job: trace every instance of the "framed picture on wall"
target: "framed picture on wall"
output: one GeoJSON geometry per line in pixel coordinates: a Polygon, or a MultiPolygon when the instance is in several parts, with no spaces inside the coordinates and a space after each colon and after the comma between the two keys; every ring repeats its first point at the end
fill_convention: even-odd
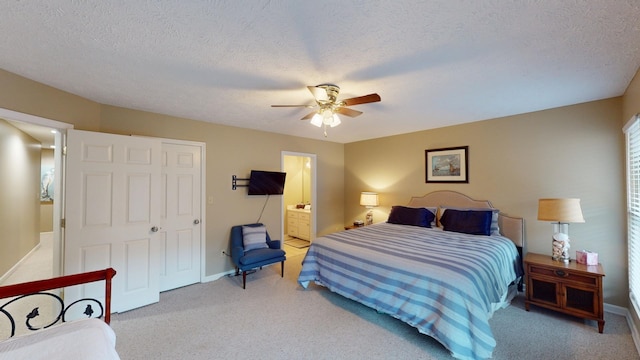
{"type": "Polygon", "coordinates": [[[468,170],[468,146],[457,147],[434,149],[429,149],[425,150],[426,183],[469,183],[468,170]]]}
{"type": "Polygon", "coordinates": [[[42,166],[41,169],[40,199],[41,203],[49,203],[53,202],[54,182],[54,167],[50,166],[42,166]]]}

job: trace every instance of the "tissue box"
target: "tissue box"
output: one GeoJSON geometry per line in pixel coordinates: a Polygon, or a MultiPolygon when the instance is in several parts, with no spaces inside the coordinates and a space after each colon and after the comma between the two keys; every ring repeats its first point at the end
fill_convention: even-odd
{"type": "Polygon", "coordinates": [[[576,251],[576,260],[579,264],[590,265],[597,265],[598,263],[598,255],[597,253],[584,250],[580,250],[576,251]]]}

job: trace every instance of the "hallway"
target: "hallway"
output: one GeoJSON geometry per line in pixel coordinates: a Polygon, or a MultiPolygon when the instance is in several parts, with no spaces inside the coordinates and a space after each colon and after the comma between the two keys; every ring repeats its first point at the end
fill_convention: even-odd
{"type": "Polygon", "coordinates": [[[12,269],[9,274],[0,279],[0,285],[7,285],[31,281],[52,278],[52,266],[53,250],[52,246],[53,240],[53,232],[40,233],[40,244],[24,257],[19,264],[12,269]]]}

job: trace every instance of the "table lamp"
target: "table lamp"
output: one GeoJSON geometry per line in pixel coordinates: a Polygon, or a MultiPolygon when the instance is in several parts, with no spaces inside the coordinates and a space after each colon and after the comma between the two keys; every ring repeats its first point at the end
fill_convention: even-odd
{"type": "Polygon", "coordinates": [[[558,198],[556,199],[539,199],[538,212],[538,220],[545,221],[552,221],[553,228],[552,247],[552,259],[558,261],[562,261],[566,263],[570,262],[570,257],[569,253],[570,243],[568,228],[569,223],[585,223],[580,206],[580,199],[570,198],[558,198]]]}
{"type": "Polygon", "coordinates": [[[371,209],[378,206],[379,204],[378,194],[373,192],[362,192],[360,198],[360,205],[365,207],[369,209],[369,210],[366,216],[366,220],[365,225],[369,225],[373,224],[373,213],[371,209]]]}

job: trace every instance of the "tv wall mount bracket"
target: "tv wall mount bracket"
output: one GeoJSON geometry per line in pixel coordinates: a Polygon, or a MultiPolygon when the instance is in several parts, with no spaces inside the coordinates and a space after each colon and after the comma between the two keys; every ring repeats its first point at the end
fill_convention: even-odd
{"type": "Polygon", "coordinates": [[[238,181],[245,181],[247,182],[251,179],[245,178],[239,178],[235,175],[232,175],[232,190],[236,190],[238,186],[239,187],[248,187],[249,185],[248,183],[244,184],[238,184],[238,181]]]}

